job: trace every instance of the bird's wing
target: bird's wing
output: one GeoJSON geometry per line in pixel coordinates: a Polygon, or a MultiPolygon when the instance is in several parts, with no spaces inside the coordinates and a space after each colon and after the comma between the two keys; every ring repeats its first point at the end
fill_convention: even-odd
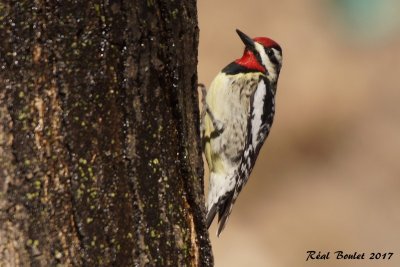
{"type": "Polygon", "coordinates": [[[219,218],[219,223],[217,235],[219,236],[225,226],[234,204],[240,192],[247,181],[254,166],[257,157],[262,145],[267,137],[273,118],[273,102],[273,95],[271,95],[270,85],[267,80],[262,79],[257,88],[251,96],[247,121],[247,135],[245,149],[243,152],[237,169],[233,175],[236,182],[234,190],[228,192],[224,201],[218,206],[219,218]]]}

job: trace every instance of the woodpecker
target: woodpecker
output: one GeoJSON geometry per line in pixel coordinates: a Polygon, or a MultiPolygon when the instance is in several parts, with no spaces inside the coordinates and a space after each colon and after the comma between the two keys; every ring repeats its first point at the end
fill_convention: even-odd
{"type": "Polygon", "coordinates": [[[222,232],[238,195],[248,180],[260,150],[269,133],[274,118],[275,108],[275,97],[278,79],[282,64],[282,50],[279,44],[271,39],[264,37],[257,37],[252,39],[239,30],[235,30],[245,46],[243,56],[229,64],[215,77],[207,91],[202,85],[204,107],[202,115],[202,132],[204,153],[210,170],[210,184],[207,203],[207,212],[206,223],[209,228],[214,218],[218,212],[218,226],[217,237],[222,232]]]}

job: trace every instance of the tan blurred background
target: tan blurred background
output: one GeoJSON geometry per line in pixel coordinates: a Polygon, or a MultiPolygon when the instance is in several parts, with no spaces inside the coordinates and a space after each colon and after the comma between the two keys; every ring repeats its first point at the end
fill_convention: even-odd
{"type": "Polygon", "coordinates": [[[198,1],[200,31],[199,80],[208,85],[220,69],[242,55],[243,45],[235,32],[236,27],[251,36],[268,36],[280,43],[284,53],[284,63],[278,87],[276,116],[272,131],[261,152],[250,180],[238,200],[225,230],[219,239],[215,236],[216,229],[215,224],[210,228],[216,267],[255,266],[293,267],[310,266],[400,266],[400,17],[400,0],[343,0],[275,1],[257,0],[235,1],[198,1]],[[338,260],[332,259],[325,261],[305,261],[308,250],[325,251],[365,252],[368,259],[369,252],[395,252],[390,260],[338,260]]]}

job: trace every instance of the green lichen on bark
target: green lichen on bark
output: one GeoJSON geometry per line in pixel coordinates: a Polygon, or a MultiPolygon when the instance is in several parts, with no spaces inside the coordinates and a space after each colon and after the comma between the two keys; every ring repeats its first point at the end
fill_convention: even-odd
{"type": "Polygon", "coordinates": [[[175,266],[212,266],[212,259],[207,230],[203,223],[203,175],[198,126],[197,76],[196,72],[198,36],[196,6],[194,1],[151,1],[143,2],[115,1],[111,2],[95,1],[53,3],[38,1],[3,1],[0,6],[0,153],[0,241],[0,262],[12,262],[16,265],[28,264],[43,266],[63,265],[118,266],[136,265],[175,266]]]}

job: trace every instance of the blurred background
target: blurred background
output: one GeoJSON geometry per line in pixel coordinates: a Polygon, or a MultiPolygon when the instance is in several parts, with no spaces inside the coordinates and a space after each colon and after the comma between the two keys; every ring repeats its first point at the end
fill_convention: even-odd
{"type": "Polygon", "coordinates": [[[244,47],[235,32],[236,27],[250,36],[267,36],[277,41],[283,47],[284,61],[277,92],[277,109],[274,125],[266,143],[263,147],[249,182],[237,201],[227,226],[219,239],[215,237],[216,227],[215,222],[210,231],[216,267],[253,266],[296,267],[307,266],[400,266],[400,17],[400,0],[330,0],[276,1],[258,0],[236,1],[221,0],[217,1],[197,1],[200,29],[199,66],[199,81],[209,85],[216,74],[228,63],[241,56],[244,47]],[[370,252],[395,252],[390,260],[349,260],[305,261],[308,250],[325,251],[365,252],[368,259],[370,252]]]}

